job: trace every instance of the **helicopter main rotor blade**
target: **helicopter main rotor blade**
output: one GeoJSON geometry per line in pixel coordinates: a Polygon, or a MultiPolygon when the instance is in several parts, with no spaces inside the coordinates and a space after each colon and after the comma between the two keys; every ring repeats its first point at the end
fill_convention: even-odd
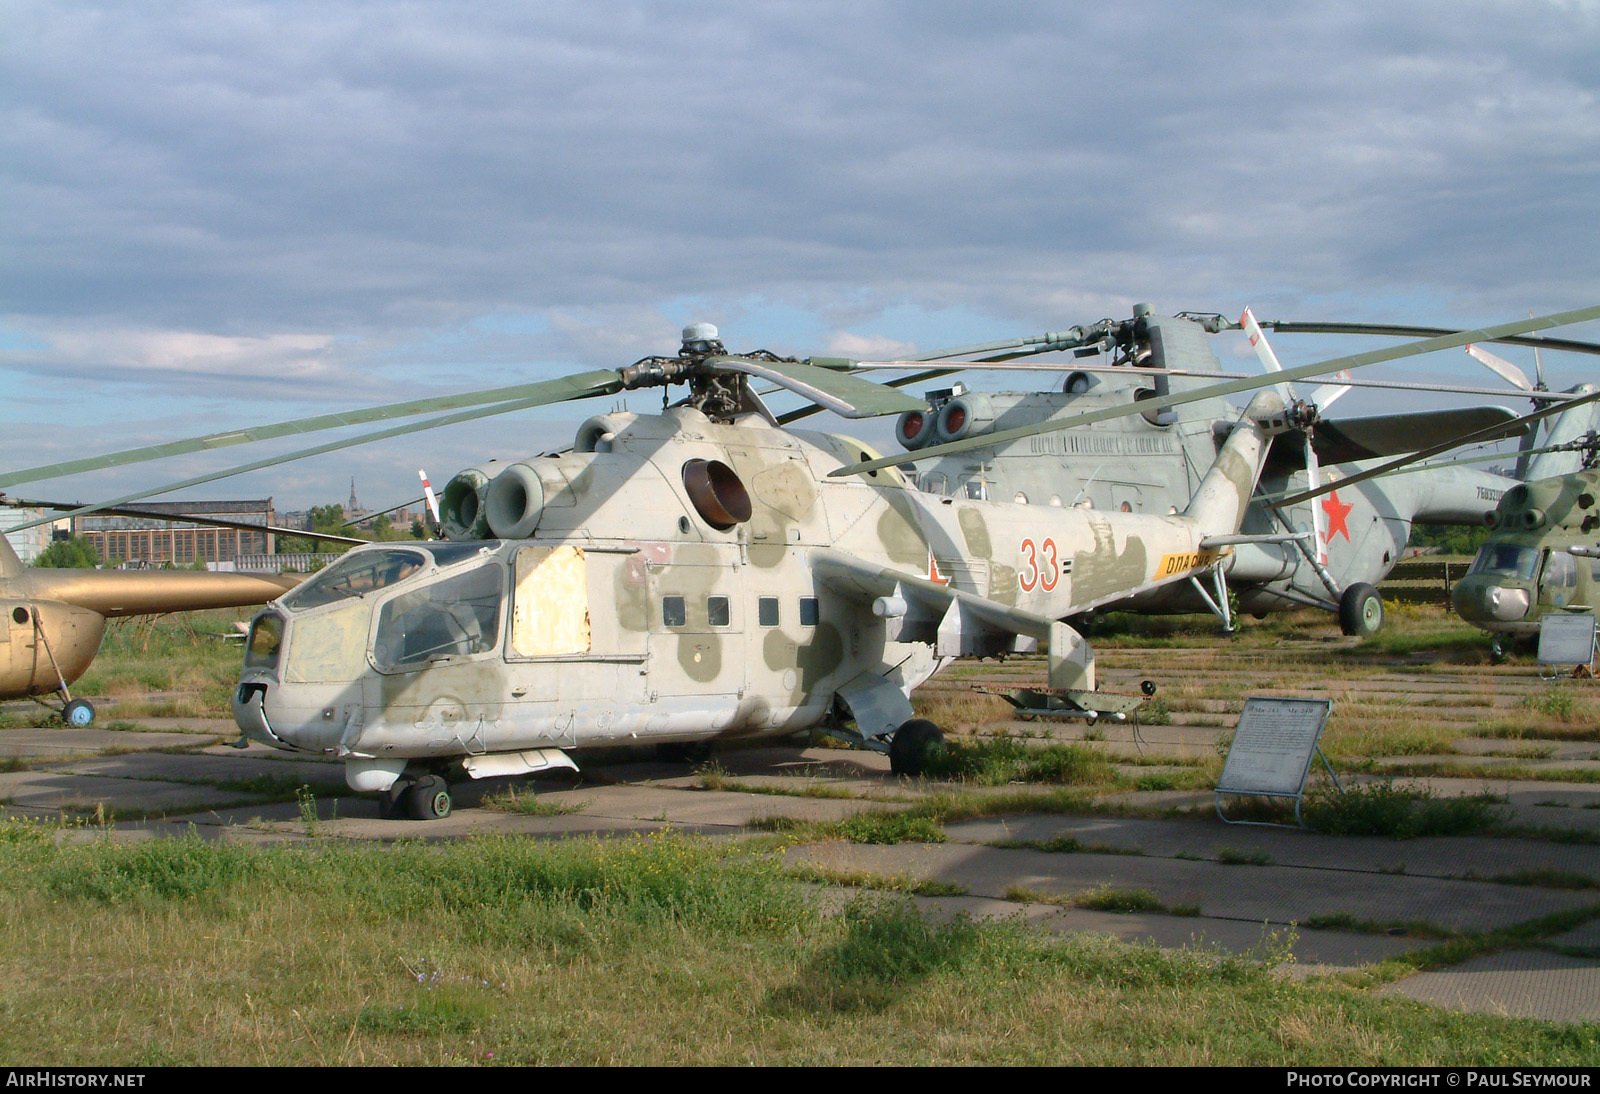
{"type": "MultiPolygon", "coordinates": [[[[248,521],[229,520],[198,515],[170,513],[148,508],[105,506],[95,510],[107,516],[123,516],[165,522],[169,524],[196,524],[249,531],[263,532],[279,536],[296,536],[353,546],[368,543],[369,540],[248,521]]],[[[63,511],[83,508],[82,503],[63,503],[34,500],[6,498],[0,503],[10,508],[42,508],[63,511]]]]}
{"type": "Polygon", "coordinates": [[[1581,396],[1566,403],[1532,412],[1517,419],[1433,446],[1367,470],[1352,474],[1314,490],[1308,490],[1286,497],[1278,504],[1288,506],[1318,497],[1332,490],[1396,471],[1436,455],[1464,446],[1505,436],[1507,429],[1528,425],[1587,403],[1600,401],[1600,389],[1588,395],[1581,396]]]}
{"type": "MultiPolygon", "coordinates": [[[[1514,453],[1498,451],[1468,457],[1430,462],[1422,461],[1406,466],[1393,468],[1374,478],[1421,473],[1461,466],[1505,460],[1514,453]]],[[[1272,505],[1281,505],[1293,495],[1289,490],[1273,493],[1260,493],[1254,496],[1259,500],[1272,505]]],[[[1544,446],[1531,450],[1529,454],[1534,455],[1558,451],[1575,451],[1579,446],[1571,444],[1544,446]]],[[[1333,488],[1341,488],[1345,480],[1341,479],[1333,488]]]]}
{"type": "MultiPolygon", "coordinates": [[[[966,371],[1084,373],[1128,377],[1166,376],[1204,379],[1210,381],[1247,379],[1260,374],[1223,371],[1204,371],[1189,369],[1165,369],[1137,366],[1089,365],[1077,362],[1031,363],[1020,364],[979,359],[952,363],[952,367],[928,371],[894,380],[882,381],[887,386],[900,386],[966,371]]],[[[1502,387],[1365,379],[1339,375],[1336,386],[1378,390],[1471,395],[1495,398],[1524,397],[1502,387]]],[[[903,369],[921,362],[916,357],[896,362],[858,362],[858,371],[903,369]]],[[[1540,400],[1567,401],[1575,396],[1563,392],[1541,392],[1540,400]]],[[[1321,410],[1325,405],[1316,400],[1314,391],[1312,401],[1321,410]]]]}
{"type": "Polygon", "coordinates": [[[814,358],[804,363],[767,361],[734,356],[720,356],[706,359],[707,367],[743,373],[778,385],[846,418],[864,418],[928,409],[925,402],[881,384],[844,372],[857,364],[853,360],[838,358],[814,358]]]}
{"type": "MultiPolygon", "coordinates": [[[[1323,322],[1298,322],[1270,320],[1260,322],[1262,326],[1284,333],[1318,333],[1374,335],[1413,338],[1426,338],[1463,333],[1459,329],[1403,325],[1323,322]]],[[[1474,340],[1595,355],[1600,355],[1600,344],[1573,340],[1552,339],[1532,334],[1519,335],[1502,335],[1474,340]]],[[[1228,329],[1239,329],[1230,324],[1228,329]]]]}
{"type": "MultiPolygon", "coordinates": [[[[1077,427],[1105,420],[1173,408],[1180,405],[1295,380],[1462,346],[1469,342],[1494,341],[1534,330],[1567,325],[1600,318],[1600,305],[1476,330],[1457,332],[1374,351],[1318,362],[1263,377],[1223,383],[1187,392],[1170,394],[1062,419],[1051,420],[923,448],[900,455],[880,458],[842,467],[830,472],[830,477],[842,477],[956,453],[1002,445],[1018,439],[1077,427]]],[[[1572,407],[1578,401],[1569,401],[1565,406],[1572,407]]]]}
{"type": "Polygon", "coordinates": [[[286,436],[446,410],[486,405],[514,399],[535,399],[528,407],[616,392],[621,386],[616,373],[608,370],[583,373],[557,379],[395,403],[255,426],[0,474],[0,488],[106,468],[286,436]]]}
{"type": "MultiPolygon", "coordinates": [[[[486,408],[478,408],[356,436],[159,486],[99,503],[78,508],[55,517],[44,518],[2,530],[12,532],[63,519],[67,519],[186,488],[342,449],[393,437],[581,397],[584,392],[555,399],[547,395],[497,404],[486,408]]],[[[601,386],[587,394],[610,394],[621,388],[619,383],[615,388],[601,386]]],[[[610,378],[615,383],[615,373],[602,373],[610,378]]]]}

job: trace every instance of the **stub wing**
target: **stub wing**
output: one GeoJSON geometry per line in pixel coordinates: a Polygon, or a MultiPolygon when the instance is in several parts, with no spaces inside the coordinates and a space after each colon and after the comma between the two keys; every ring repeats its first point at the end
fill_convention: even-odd
{"type": "Polygon", "coordinates": [[[874,565],[849,554],[829,548],[817,548],[809,557],[817,578],[834,594],[859,604],[884,623],[889,641],[927,643],[939,657],[981,656],[1043,647],[1049,654],[1049,686],[1090,692],[1095,688],[1092,650],[1082,636],[1064,623],[904,571],[874,565]]]}

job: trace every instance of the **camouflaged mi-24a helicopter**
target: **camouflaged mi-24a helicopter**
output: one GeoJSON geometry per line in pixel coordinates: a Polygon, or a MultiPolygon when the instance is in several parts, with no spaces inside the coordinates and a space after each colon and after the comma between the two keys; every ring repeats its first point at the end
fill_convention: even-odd
{"type": "Polygon", "coordinates": [[[1144,698],[1097,692],[1091,650],[1061,617],[1203,565],[1211,538],[1234,532],[1273,434],[1286,426],[1279,397],[1266,391],[1253,400],[1184,514],[1170,517],[1057,510],[925,495],[893,469],[830,479],[839,468],[877,453],[846,436],[781,429],[750,388],[753,374],[816,397],[847,416],[893,412],[921,402],[817,364],[728,356],[708,326],[687,329],[683,354],[623,369],[621,387],[683,380],[690,397],[658,414],[609,413],[584,422],[570,452],[460,472],[440,499],[446,542],[360,547],[255,618],[233,710],[247,735],[276,747],[341,756],[352,789],[382,793],[388,811],[425,819],[449,812],[448,775],[459,769],[475,779],[575,766],[566,750],[638,743],[686,746],[723,739],[784,735],[819,725],[890,755],[894,771],[915,775],[943,735],[913,715],[909,692],[954,657],[1038,648],[1048,654],[1048,700],[1094,715],[1127,712],[1144,698]]]}
{"type": "MultiPolygon", "coordinates": [[[[641,743],[689,747],[726,739],[782,735],[817,726],[888,754],[895,772],[917,774],[943,735],[912,715],[909,692],[953,657],[1032,649],[1046,652],[1047,685],[1028,696],[1042,708],[1116,717],[1142,700],[1097,690],[1091,648],[1061,619],[1213,567],[1232,544],[1274,435],[1289,427],[1280,396],[1263,390],[1238,417],[1183,511],[1165,516],[1027,505],[925,494],[868,448],[842,435],[784,429],[752,389],[763,378],[848,417],[897,414],[926,404],[848,373],[861,362],[728,354],[710,327],[689,327],[679,355],[556,380],[230,432],[185,443],[195,448],[440,409],[472,408],[246,465],[246,469],[493,413],[665,384],[687,384],[689,396],[657,415],[605,414],[583,424],[571,452],[464,470],[444,490],[445,541],[360,547],[255,617],[232,709],[245,734],[274,747],[341,758],[351,788],[382,795],[386,812],[430,819],[450,810],[449,778],[515,775],[573,765],[569,749],[641,743]]],[[[1478,330],[1283,372],[1289,380],[1492,337],[1478,330]]],[[[1600,317],[1597,308],[1493,329],[1524,330],[1600,317]]],[[[109,466],[166,453],[154,449],[77,462],[109,466]]],[[[1271,379],[1220,385],[1213,393],[1267,386],[1271,379]]],[[[1100,415],[1164,408],[1187,395],[1100,415]]]]}

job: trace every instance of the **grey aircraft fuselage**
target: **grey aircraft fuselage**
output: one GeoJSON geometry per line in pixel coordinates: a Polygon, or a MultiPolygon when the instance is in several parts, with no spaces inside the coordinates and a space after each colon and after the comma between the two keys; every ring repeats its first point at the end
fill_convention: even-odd
{"type": "MultiPolygon", "coordinates": [[[[1035,435],[1002,447],[930,459],[918,464],[916,482],[928,492],[1043,506],[1161,514],[1183,506],[1218,452],[1218,423],[1232,423],[1238,410],[1218,397],[1189,404],[1178,413],[1131,415],[1079,429],[1035,435]]],[[[1326,537],[1318,552],[1341,589],[1358,582],[1376,585],[1401,557],[1414,523],[1480,525],[1516,479],[1469,468],[1444,468],[1360,483],[1277,513],[1260,500],[1251,503],[1240,532],[1259,535],[1312,531],[1312,505],[1321,506],[1326,537]]],[[[1217,382],[1206,377],[1161,377],[1142,370],[1160,368],[1215,374],[1221,369],[1202,325],[1182,318],[1148,316],[1146,337],[1115,371],[1087,372],[1063,363],[1063,391],[963,394],[960,432],[925,435],[929,444],[1127,404],[1158,392],[1194,390],[1217,382]]],[[[1296,543],[1237,544],[1225,564],[1229,587],[1236,592],[1241,609],[1258,615],[1313,604],[1330,608],[1337,599],[1296,543]]],[[[1175,613],[1208,610],[1194,583],[1182,581],[1139,592],[1116,606],[1120,609],[1175,613]]],[[[1308,486],[1301,446],[1286,440],[1275,447],[1259,482],[1261,494],[1288,493],[1308,486]]],[[[1383,420],[1370,420],[1376,431],[1340,438],[1346,451],[1360,451],[1366,442],[1394,445],[1396,438],[1384,435],[1383,420]]],[[[1336,482],[1345,469],[1324,463],[1321,481],[1336,482]]],[[[1334,433],[1341,423],[1318,423],[1319,432],[1334,433]]],[[[1419,448],[1434,437],[1403,438],[1419,448]]],[[[1389,429],[1413,429],[1409,421],[1389,429]]]]}

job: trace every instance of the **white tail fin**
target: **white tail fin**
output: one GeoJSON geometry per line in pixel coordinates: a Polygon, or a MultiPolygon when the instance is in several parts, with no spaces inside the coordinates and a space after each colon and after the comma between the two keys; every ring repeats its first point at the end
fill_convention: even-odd
{"type": "Polygon", "coordinates": [[[1275,391],[1261,391],[1256,394],[1239,419],[1195,493],[1183,515],[1197,523],[1205,533],[1214,535],[1231,534],[1238,531],[1264,465],[1269,446],[1268,438],[1288,427],[1283,401],[1275,391]]]}

